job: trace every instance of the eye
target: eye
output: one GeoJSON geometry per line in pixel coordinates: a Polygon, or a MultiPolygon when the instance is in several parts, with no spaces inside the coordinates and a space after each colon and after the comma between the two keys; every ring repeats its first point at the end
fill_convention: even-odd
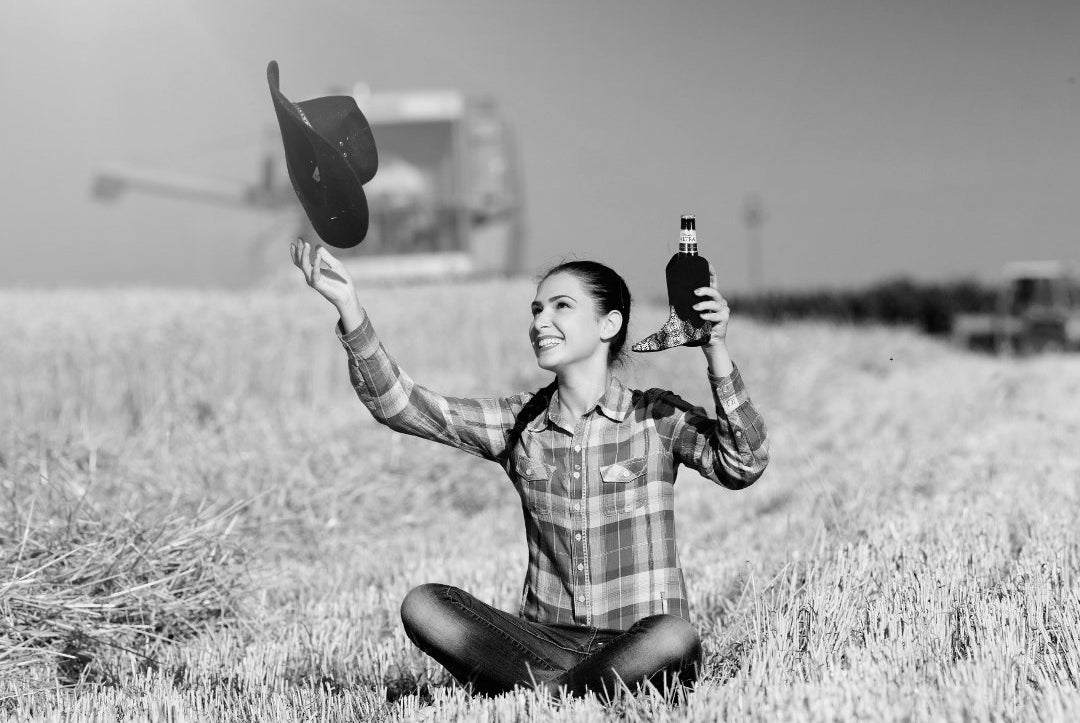
{"type": "Polygon", "coordinates": [[[559,301],[557,304],[557,308],[560,307],[565,307],[569,308],[570,306],[569,302],[563,301],[559,301]]]}

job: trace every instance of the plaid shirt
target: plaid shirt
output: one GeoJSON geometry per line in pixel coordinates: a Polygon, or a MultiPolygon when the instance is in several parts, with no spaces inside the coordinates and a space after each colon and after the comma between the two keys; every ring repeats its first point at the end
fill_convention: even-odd
{"type": "Polygon", "coordinates": [[[690,466],[712,481],[733,489],[747,487],[762,474],[769,457],[765,423],[752,405],[737,369],[727,377],[710,376],[717,419],[666,390],[629,390],[613,375],[599,403],[579,420],[562,418],[556,382],[540,390],[501,398],[457,398],[442,396],[415,383],[385,351],[366,315],[359,328],[340,338],[348,354],[350,378],[358,396],[377,420],[395,430],[445,444],[501,464],[520,495],[524,514],[529,558],[519,614],[532,622],[626,629],[642,617],[663,612],[689,619],[687,595],[675,540],[673,489],[679,463],[690,466]]]}

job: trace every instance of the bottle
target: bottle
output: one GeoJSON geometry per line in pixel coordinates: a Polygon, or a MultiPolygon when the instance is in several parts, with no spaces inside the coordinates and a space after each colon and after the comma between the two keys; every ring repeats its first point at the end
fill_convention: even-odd
{"type": "Polygon", "coordinates": [[[679,250],[668,263],[666,270],[669,303],[679,318],[689,323],[692,328],[687,330],[688,340],[682,345],[689,346],[700,346],[708,336],[712,324],[701,318],[700,313],[691,307],[703,299],[694,293],[695,289],[709,285],[710,278],[708,261],[699,254],[696,230],[696,217],[691,214],[683,214],[680,220],[680,237],[679,250]]]}
{"type": "Polygon", "coordinates": [[[696,217],[685,213],[680,220],[679,250],[669,261],[666,267],[666,279],[670,311],[669,318],[660,330],[632,346],[633,351],[657,351],[678,346],[701,346],[707,341],[713,324],[701,318],[700,313],[691,307],[703,299],[694,293],[695,289],[710,285],[709,262],[699,254],[696,232],[696,217]]]}

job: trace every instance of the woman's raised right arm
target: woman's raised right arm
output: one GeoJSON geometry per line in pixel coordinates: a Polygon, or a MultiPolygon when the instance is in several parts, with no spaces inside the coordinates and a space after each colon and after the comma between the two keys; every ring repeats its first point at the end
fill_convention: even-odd
{"type": "Polygon", "coordinates": [[[303,272],[309,284],[336,307],[341,318],[337,333],[348,355],[350,379],[359,398],[376,420],[397,431],[448,445],[490,460],[504,461],[508,437],[518,413],[532,395],[524,394],[506,398],[459,398],[443,396],[415,383],[385,350],[357,296],[354,284],[345,266],[320,246],[315,252],[313,262],[309,244],[301,240],[293,244],[293,261],[303,272]],[[330,270],[320,268],[324,262],[330,270]]]}

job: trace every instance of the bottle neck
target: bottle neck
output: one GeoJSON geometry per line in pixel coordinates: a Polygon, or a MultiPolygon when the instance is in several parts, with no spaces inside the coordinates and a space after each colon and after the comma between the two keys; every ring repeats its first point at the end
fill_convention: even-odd
{"type": "Polygon", "coordinates": [[[684,229],[680,231],[679,254],[698,255],[698,246],[696,236],[696,231],[692,229],[684,229]]]}

